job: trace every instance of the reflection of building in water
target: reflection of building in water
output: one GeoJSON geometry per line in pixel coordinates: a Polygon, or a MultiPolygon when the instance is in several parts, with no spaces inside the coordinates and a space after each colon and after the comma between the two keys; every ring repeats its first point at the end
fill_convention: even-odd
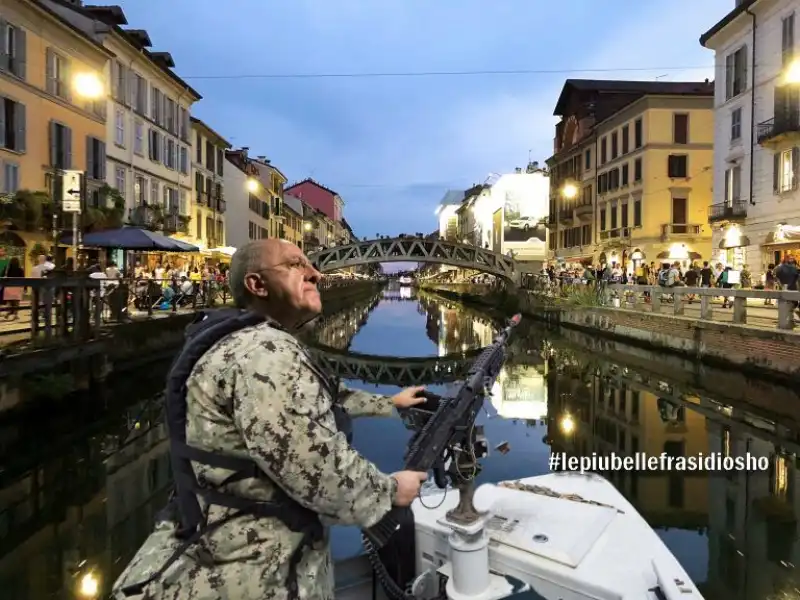
{"type": "MultiPolygon", "coordinates": [[[[587,368],[568,364],[560,366],[561,374],[553,370],[548,377],[548,435],[553,451],[563,451],[569,454],[610,456],[613,452],[620,456],[630,456],[639,451],[648,455],[695,456],[709,451],[705,416],[682,406],[672,406],[650,391],[603,377],[587,368]]],[[[709,479],[706,475],[675,472],[665,473],[637,473],[621,471],[604,473],[632,502],[652,526],[697,529],[706,527],[708,520],[707,508],[709,479]]]]}
{"type": "Polygon", "coordinates": [[[364,302],[360,302],[342,310],[323,316],[316,325],[310,336],[316,343],[339,350],[345,350],[349,348],[354,337],[367,321],[370,314],[381,300],[382,296],[378,295],[364,302]]]}
{"type": "Polygon", "coordinates": [[[164,506],[170,481],[168,451],[165,426],[142,424],[125,444],[120,444],[119,439],[128,435],[127,429],[116,438],[100,435],[83,439],[51,459],[39,461],[41,465],[0,489],[0,540],[0,597],[12,599],[39,600],[76,597],[79,585],[87,574],[100,584],[101,597],[131,558],[153,526],[155,514],[164,506]],[[106,460],[105,448],[119,448],[106,460]]]}
{"type": "Polygon", "coordinates": [[[800,512],[800,491],[798,487],[798,456],[800,445],[797,434],[780,425],[735,408],[700,398],[698,408],[710,413],[708,432],[710,450],[729,456],[743,456],[747,453],[753,456],[769,458],[769,472],[733,472],[723,477],[711,478],[709,494],[710,529],[709,535],[709,575],[721,597],[734,599],[765,598],[797,598],[798,578],[792,569],[800,562],[800,546],[797,523],[800,512]]]}
{"type": "Polygon", "coordinates": [[[507,363],[502,370],[493,388],[491,401],[499,416],[510,419],[535,420],[544,420],[547,416],[547,388],[546,379],[547,369],[546,364],[542,365],[543,373],[533,366],[525,365],[511,365],[507,363]]]}

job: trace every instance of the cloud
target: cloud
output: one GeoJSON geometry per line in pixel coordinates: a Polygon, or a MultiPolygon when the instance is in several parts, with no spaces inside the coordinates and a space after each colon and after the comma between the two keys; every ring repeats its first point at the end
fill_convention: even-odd
{"type": "Polygon", "coordinates": [[[493,172],[507,171],[532,159],[542,161],[552,153],[553,107],[565,78],[623,79],[701,79],[712,76],[713,55],[699,46],[698,36],[731,9],[729,0],[652,0],[642,3],[631,0],[564,0],[554,3],[509,0],[488,4],[482,0],[384,0],[380,2],[300,0],[277,5],[251,0],[239,0],[236,10],[220,11],[217,3],[205,0],[138,3],[122,0],[132,27],[149,29],[157,48],[172,51],[182,75],[454,71],[477,70],[542,70],[671,67],[709,65],[709,69],[689,70],[626,71],[508,75],[295,79],[191,79],[205,97],[195,112],[237,145],[249,146],[254,154],[266,154],[294,181],[310,175],[336,190],[346,199],[346,216],[358,235],[427,231],[435,228],[434,207],[447,188],[468,187],[493,172]],[[183,26],[173,27],[177,17],[183,26]]]}

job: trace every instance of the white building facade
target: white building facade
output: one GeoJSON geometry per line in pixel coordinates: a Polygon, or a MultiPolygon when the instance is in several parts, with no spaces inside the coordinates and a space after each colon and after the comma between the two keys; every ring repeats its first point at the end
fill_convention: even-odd
{"type": "Polygon", "coordinates": [[[776,264],[789,255],[800,255],[800,118],[800,65],[796,48],[796,24],[800,11],[798,0],[739,0],[726,16],[700,38],[701,45],[715,51],[715,79],[714,202],[709,211],[709,220],[713,228],[712,246],[715,260],[736,268],[747,265],[755,277],[761,276],[769,264],[776,264]]]}
{"type": "MultiPolygon", "coordinates": [[[[104,150],[106,165],[105,181],[125,198],[128,221],[148,227],[157,222],[167,234],[178,234],[189,238],[192,209],[193,183],[191,171],[191,138],[190,107],[202,97],[171,70],[175,65],[169,53],[150,51],[151,41],[144,30],[123,30],[121,25],[128,25],[124,14],[118,6],[80,7],[42,0],[46,6],[70,23],[88,34],[117,56],[108,63],[107,133],[104,150]]],[[[86,172],[91,183],[101,173],[86,172]]],[[[87,164],[97,164],[98,158],[92,156],[87,164]]],[[[95,148],[90,145],[87,154],[95,148]]]]}

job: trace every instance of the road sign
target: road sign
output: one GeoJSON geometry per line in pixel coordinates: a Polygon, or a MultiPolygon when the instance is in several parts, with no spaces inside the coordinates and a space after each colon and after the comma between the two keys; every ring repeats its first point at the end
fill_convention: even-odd
{"type": "Polygon", "coordinates": [[[77,170],[68,170],[63,171],[62,182],[62,212],[81,213],[81,206],[82,172],[77,170]]]}

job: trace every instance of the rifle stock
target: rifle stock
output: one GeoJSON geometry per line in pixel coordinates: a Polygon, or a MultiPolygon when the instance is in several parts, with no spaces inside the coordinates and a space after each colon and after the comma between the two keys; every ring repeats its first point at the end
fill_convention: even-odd
{"type": "MultiPolygon", "coordinates": [[[[517,314],[509,322],[507,326],[497,334],[491,345],[487,346],[474,362],[464,383],[453,397],[441,399],[437,408],[410,440],[404,458],[404,470],[424,472],[440,467],[445,458],[445,452],[457,444],[469,443],[469,437],[478,413],[483,404],[486,393],[491,389],[504,363],[506,347],[513,328],[521,322],[521,315],[517,314]]],[[[375,525],[362,531],[376,549],[383,547],[399,526],[398,515],[406,509],[395,507],[375,525]]],[[[446,482],[442,476],[437,478],[437,485],[442,486],[440,480],[446,482]]]]}

